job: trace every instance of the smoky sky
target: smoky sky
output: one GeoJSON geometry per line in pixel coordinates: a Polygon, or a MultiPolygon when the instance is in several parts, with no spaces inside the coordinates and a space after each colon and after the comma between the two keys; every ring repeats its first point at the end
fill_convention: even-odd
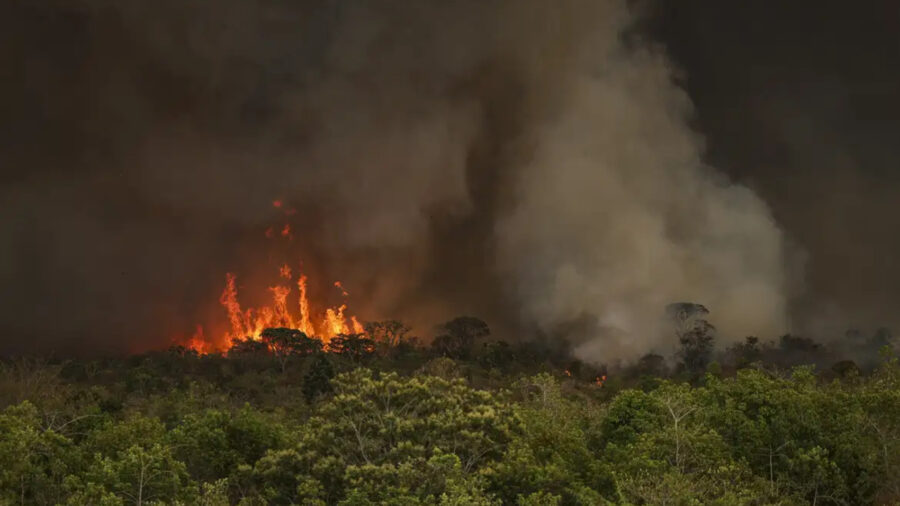
{"type": "Polygon", "coordinates": [[[875,0],[854,5],[816,2],[758,2],[734,4],[700,0],[659,4],[652,20],[654,36],[664,41],[671,57],[682,68],[682,82],[696,106],[695,126],[707,137],[706,160],[756,191],[769,205],[776,219],[803,258],[802,289],[795,297],[792,314],[796,330],[814,335],[837,333],[855,326],[869,331],[880,324],[896,327],[900,272],[897,266],[900,182],[900,8],[895,2],[875,0]]]}
{"type": "Polygon", "coordinates": [[[725,5],[720,2],[528,1],[168,1],[5,2],[0,9],[0,186],[0,255],[2,352],[115,353],[165,345],[200,322],[223,317],[217,300],[227,271],[251,284],[284,258],[301,258],[323,299],[332,280],[340,278],[353,294],[352,305],[364,318],[400,318],[422,328],[459,314],[479,315],[510,340],[540,332],[555,335],[571,321],[592,320],[577,348],[585,358],[600,360],[665,347],[655,322],[665,303],[690,299],[708,306],[725,339],[793,331],[828,333],[846,326],[870,327],[895,323],[898,181],[898,10],[886,2],[839,10],[817,5],[725,5]],[[276,198],[296,209],[293,244],[267,243],[262,231],[283,219],[270,204],[276,198]]]}

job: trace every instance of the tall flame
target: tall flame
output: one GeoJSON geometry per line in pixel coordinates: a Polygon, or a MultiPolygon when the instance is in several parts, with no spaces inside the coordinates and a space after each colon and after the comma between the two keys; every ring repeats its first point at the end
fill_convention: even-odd
{"type": "Polygon", "coordinates": [[[315,329],[313,327],[310,318],[309,302],[307,295],[307,278],[305,275],[301,275],[298,280],[299,298],[299,303],[300,319],[298,329],[310,336],[316,335],[315,329]]]}
{"type": "MultiPolygon", "coordinates": [[[[243,309],[238,299],[237,276],[232,273],[227,273],[225,286],[219,300],[226,311],[230,328],[220,340],[212,341],[204,333],[202,326],[198,326],[197,330],[187,343],[190,348],[203,353],[225,348],[235,339],[249,339],[259,340],[264,329],[275,327],[285,327],[299,330],[311,337],[319,338],[326,345],[337,334],[360,333],[364,331],[363,327],[355,316],[346,314],[348,304],[344,303],[337,306],[326,308],[320,324],[314,326],[307,286],[308,277],[301,273],[297,279],[297,302],[295,307],[289,300],[293,291],[289,285],[277,284],[268,288],[272,298],[272,305],[255,308],[243,309]]],[[[292,269],[287,265],[282,265],[279,270],[279,277],[290,281],[293,277],[292,269]]],[[[339,281],[333,285],[340,289],[344,298],[348,295],[339,281]]]]}
{"type": "MultiPolygon", "coordinates": [[[[313,314],[313,307],[321,309],[323,305],[312,305],[309,300],[308,277],[298,270],[294,271],[287,263],[278,268],[279,281],[267,288],[272,298],[271,304],[257,308],[243,309],[238,299],[237,276],[233,273],[226,273],[225,286],[218,300],[227,312],[229,330],[218,336],[206,335],[202,326],[198,326],[196,332],[189,340],[177,339],[201,354],[228,348],[234,339],[261,339],[261,334],[266,328],[281,327],[296,329],[311,337],[319,338],[326,345],[337,334],[364,333],[363,327],[355,316],[347,314],[347,303],[341,303],[333,307],[325,307],[322,313],[313,314]],[[296,304],[293,300],[293,282],[296,278],[296,304]]],[[[290,223],[284,222],[279,226],[268,226],[265,230],[265,238],[272,240],[293,241],[293,230],[290,223]]],[[[286,201],[279,198],[272,201],[272,206],[287,218],[296,213],[296,209],[288,206],[286,201]]],[[[340,281],[334,281],[333,285],[345,300],[350,295],[340,281]]]]}

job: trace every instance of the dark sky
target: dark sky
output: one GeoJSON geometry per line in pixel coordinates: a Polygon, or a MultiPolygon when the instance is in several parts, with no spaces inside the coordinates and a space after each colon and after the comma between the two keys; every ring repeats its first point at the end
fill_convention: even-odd
{"type": "MultiPolygon", "coordinates": [[[[309,124],[295,122],[283,111],[285,90],[304,86],[329,65],[327,47],[341,37],[328,29],[340,2],[281,2],[79,1],[43,0],[0,4],[0,232],[0,352],[125,350],[131,342],[193,326],[199,297],[210,298],[213,308],[223,273],[248,254],[247,237],[254,237],[273,197],[292,182],[277,178],[261,181],[255,159],[268,159],[278,175],[288,174],[282,146],[301,143],[312,135],[309,124]],[[200,165],[243,169],[193,172],[200,165]]],[[[695,108],[692,126],[706,139],[705,161],[756,191],[769,206],[791,244],[791,272],[800,288],[792,294],[791,316],[796,330],[823,335],[849,327],[900,326],[900,211],[900,3],[888,0],[856,2],[663,0],[647,4],[648,16],[636,33],[663,46],[695,108]]],[[[518,134],[504,122],[521,100],[505,84],[503,70],[492,69],[481,78],[457,84],[452,93],[478,95],[501,118],[469,162],[488,166],[506,163],[500,141],[518,134]]],[[[490,276],[489,269],[472,264],[486,253],[477,247],[458,254],[440,248],[442,265],[456,265],[454,272],[427,272],[432,279],[490,276]]],[[[491,231],[486,222],[445,226],[455,245],[491,231]]],[[[470,293],[439,292],[428,296],[468,298],[470,293]]],[[[373,90],[390,81],[373,72],[373,90]]],[[[399,98],[404,90],[396,90],[376,97],[399,98]]],[[[495,196],[486,207],[475,211],[492,214],[495,196]]],[[[497,192],[497,183],[488,181],[484,191],[497,192]]],[[[462,20],[460,30],[481,20],[462,20]]],[[[304,112],[316,105],[291,104],[304,112]]]]}
{"type": "Polygon", "coordinates": [[[900,302],[900,211],[900,29],[900,4],[891,1],[839,2],[719,2],[712,0],[689,0],[682,2],[662,2],[654,31],[684,71],[684,83],[697,108],[697,126],[708,139],[708,162],[756,189],[772,208],[776,218],[806,256],[806,295],[799,301],[798,319],[836,319],[828,324],[869,326],[897,322],[897,309],[900,302]]]}

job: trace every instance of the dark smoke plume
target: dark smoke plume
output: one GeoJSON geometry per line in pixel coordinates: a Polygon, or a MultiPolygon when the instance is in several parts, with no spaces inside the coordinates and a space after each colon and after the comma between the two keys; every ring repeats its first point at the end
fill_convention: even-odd
{"type": "Polygon", "coordinates": [[[659,318],[667,302],[689,299],[708,306],[725,340],[785,330],[788,291],[783,238],[766,205],[748,188],[734,184],[704,162],[704,141],[690,126],[694,109],[663,49],[640,36],[637,13],[624,0],[320,1],[45,0],[6,3],[0,10],[0,32],[5,33],[0,163],[3,167],[0,262],[4,299],[0,315],[5,350],[119,351],[166,344],[168,338],[221,311],[216,302],[226,270],[252,278],[268,260],[262,232],[271,220],[275,197],[297,209],[295,236],[304,262],[321,280],[342,279],[363,318],[400,317],[423,327],[459,314],[478,314],[505,332],[553,331],[588,315],[599,323],[577,346],[583,358],[628,357],[664,344],[659,318]]]}

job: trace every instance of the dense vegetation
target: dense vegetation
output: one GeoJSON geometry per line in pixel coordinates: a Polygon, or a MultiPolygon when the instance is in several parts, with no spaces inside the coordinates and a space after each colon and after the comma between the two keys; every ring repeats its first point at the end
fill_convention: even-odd
{"type": "Polygon", "coordinates": [[[371,323],[364,334],[338,337],[323,350],[320,342],[291,329],[267,329],[261,341],[237,341],[227,354],[200,355],[182,347],[120,359],[77,361],[15,359],[1,363],[0,377],[0,504],[144,505],[155,504],[343,504],[540,505],[573,504],[884,504],[900,502],[900,366],[892,354],[892,339],[883,332],[861,340],[854,349],[882,348],[879,363],[858,365],[809,340],[788,336],[766,345],[753,338],[716,355],[712,352],[713,330],[701,306],[672,307],[680,349],[673,361],[652,354],[627,367],[592,366],[573,359],[556,341],[511,343],[493,340],[482,321],[464,317],[448,322],[428,346],[421,345],[400,322],[371,323]]]}

